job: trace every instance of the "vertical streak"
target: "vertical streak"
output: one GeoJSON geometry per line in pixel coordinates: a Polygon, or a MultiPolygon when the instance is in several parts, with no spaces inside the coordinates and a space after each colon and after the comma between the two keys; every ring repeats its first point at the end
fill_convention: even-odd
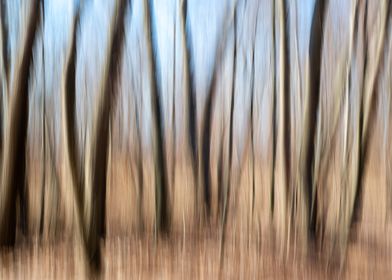
{"type": "Polygon", "coordinates": [[[173,97],[172,101],[173,105],[172,110],[172,125],[173,129],[172,156],[172,180],[171,185],[173,191],[175,190],[174,186],[175,186],[176,160],[176,151],[177,153],[176,144],[176,136],[177,138],[176,131],[176,103],[175,105],[176,99],[176,46],[176,37],[177,27],[176,23],[177,13],[177,5],[176,5],[173,27],[174,40],[173,41],[173,65],[172,69],[173,77],[173,97]]]}
{"type": "MultiPolygon", "coordinates": [[[[229,26],[224,26],[223,30],[219,36],[217,40],[217,44],[213,66],[211,79],[208,85],[207,90],[207,97],[206,104],[204,110],[202,125],[201,146],[201,169],[203,178],[204,188],[204,201],[207,218],[210,214],[210,187],[211,183],[210,164],[210,152],[211,141],[212,119],[212,111],[215,100],[217,83],[218,74],[223,58],[224,51],[225,51],[227,35],[227,27],[232,25],[227,25],[229,26]]],[[[227,17],[227,21],[231,23],[234,13],[227,17]]],[[[234,1],[234,12],[237,5],[237,1],[234,1]]]]}
{"type": "Polygon", "coordinates": [[[8,98],[9,82],[9,68],[8,45],[8,28],[6,20],[6,0],[1,0],[0,5],[0,27],[1,59],[0,71],[1,76],[0,85],[0,143],[0,167],[2,166],[4,147],[4,136],[6,120],[6,111],[8,98]]]}
{"type": "Polygon", "coordinates": [[[6,20],[8,19],[6,12],[7,5],[5,0],[1,0],[0,7],[0,22],[1,28],[0,33],[1,31],[2,54],[1,52],[2,58],[2,65],[5,76],[5,82],[8,83],[10,67],[9,65],[8,46],[9,37],[8,30],[8,24],[6,20]]]}
{"type": "MultiPolygon", "coordinates": [[[[230,200],[232,179],[233,159],[232,161],[233,153],[233,128],[234,116],[235,94],[236,81],[237,61],[237,8],[235,8],[234,13],[234,33],[233,66],[233,70],[231,94],[230,116],[229,131],[229,163],[228,182],[226,188],[226,193],[224,199],[223,228],[222,232],[223,238],[225,235],[227,224],[228,204],[230,200]]],[[[224,242],[224,238],[223,239],[222,237],[222,242],[224,242]]]]}
{"type": "Polygon", "coordinates": [[[273,82],[274,86],[273,91],[272,117],[272,147],[273,145],[272,153],[272,157],[271,190],[271,199],[270,197],[271,205],[271,215],[273,216],[275,208],[275,179],[276,157],[276,101],[277,89],[276,82],[277,84],[276,71],[276,63],[277,59],[276,48],[277,43],[276,34],[276,26],[275,11],[276,7],[275,2],[277,0],[272,0],[273,4],[272,5],[272,23],[273,29],[272,33],[273,39],[273,63],[274,67],[273,74],[273,82]]]}
{"type": "Polygon", "coordinates": [[[43,159],[42,163],[41,194],[41,207],[40,220],[39,233],[42,239],[44,227],[45,206],[45,202],[46,168],[46,128],[45,124],[46,120],[46,96],[45,63],[45,51],[44,47],[45,13],[45,9],[44,4],[45,0],[42,0],[42,15],[41,19],[42,45],[41,51],[42,55],[43,79],[42,102],[42,159],[43,159]]]}
{"type": "Polygon", "coordinates": [[[94,270],[100,271],[102,264],[99,239],[100,237],[105,238],[106,234],[106,204],[107,182],[110,135],[110,121],[118,94],[118,85],[120,81],[120,77],[121,63],[124,51],[125,25],[125,15],[128,8],[129,0],[118,0],[115,6],[115,10],[110,27],[111,27],[108,44],[104,76],[98,97],[98,103],[96,109],[93,127],[91,151],[92,158],[91,167],[91,181],[92,199],[91,210],[89,218],[88,244],[89,252],[89,260],[94,270]]]}
{"type": "Polygon", "coordinates": [[[162,233],[167,233],[169,229],[169,217],[168,202],[167,185],[168,187],[167,173],[165,141],[161,103],[161,99],[162,95],[159,83],[159,75],[157,45],[157,39],[156,28],[154,25],[154,20],[152,15],[153,7],[153,0],[144,0],[145,20],[145,24],[147,39],[147,48],[151,78],[151,100],[156,139],[155,163],[156,181],[156,226],[158,231],[162,233]]]}
{"type": "MultiPolygon", "coordinates": [[[[391,26],[390,22],[392,15],[392,5],[390,0],[385,0],[381,6],[386,9],[381,28],[381,34],[377,46],[375,68],[368,67],[367,61],[368,57],[368,49],[367,45],[368,35],[366,31],[365,48],[365,72],[360,115],[359,136],[360,140],[359,145],[360,152],[359,156],[357,178],[356,183],[356,187],[351,224],[359,219],[359,213],[361,206],[363,194],[363,179],[365,171],[368,151],[369,140],[369,136],[371,125],[374,120],[374,108],[376,104],[376,99],[379,97],[373,92],[377,91],[376,85],[381,67],[381,63],[384,52],[384,44],[387,31],[391,26]]],[[[366,2],[365,21],[365,29],[367,25],[367,13],[368,1],[366,2]]]]}
{"type": "Polygon", "coordinates": [[[325,13],[328,0],[317,0],[314,7],[310,36],[309,47],[309,67],[308,90],[305,103],[305,110],[302,142],[301,149],[301,169],[302,183],[304,184],[307,195],[308,213],[308,227],[311,238],[315,237],[316,229],[317,203],[316,187],[313,181],[314,155],[314,146],[319,104],[321,71],[324,24],[325,13]]]}
{"type": "Polygon", "coordinates": [[[223,213],[222,228],[221,234],[220,253],[220,269],[219,273],[221,274],[222,272],[224,256],[224,249],[226,238],[227,225],[228,213],[228,205],[230,201],[231,188],[232,180],[232,165],[233,143],[233,120],[234,116],[235,94],[236,81],[237,61],[237,5],[234,6],[234,11],[233,36],[234,40],[233,53],[233,70],[231,90],[230,120],[229,127],[229,148],[228,179],[224,197],[223,213]]]}
{"type": "MultiPolygon", "coordinates": [[[[9,116],[6,130],[5,149],[4,160],[2,174],[2,192],[0,196],[1,203],[0,206],[0,246],[5,245],[11,246],[15,244],[16,222],[16,203],[17,195],[23,191],[26,181],[26,150],[27,134],[29,91],[29,84],[30,68],[33,58],[33,48],[39,24],[40,13],[39,4],[40,0],[33,0],[30,5],[30,16],[28,22],[21,61],[17,70],[13,86],[13,91],[10,102],[10,116],[9,116]]],[[[21,204],[24,204],[22,200],[21,204]]]]}
{"type": "Polygon", "coordinates": [[[254,109],[255,87],[255,58],[256,42],[256,38],[258,29],[259,7],[259,1],[256,10],[256,16],[254,32],[253,37],[252,60],[251,81],[251,104],[250,115],[251,137],[251,142],[252,164],[252,219],[254,214],[255,198],[255,165],[254,132],[254,109]]]}
{"type": "Polygon", "coordinates": [[[188,20],[188,0],[182,0],[181,15],[182,44],[185,50],[184,54],[184,58],[185,88],[186,93],[187,91],[188,118],[187,116],[188,124],[188,131],[189,143],[193,162],[192,163],[195,182],[195,192],[196,206],[197,204],[198,167],[198,147],[197,143],[198,139],[197,126],[197,107],[195,91],[194,70],[192,48],[193,48],[190,23],[188,20]]]}

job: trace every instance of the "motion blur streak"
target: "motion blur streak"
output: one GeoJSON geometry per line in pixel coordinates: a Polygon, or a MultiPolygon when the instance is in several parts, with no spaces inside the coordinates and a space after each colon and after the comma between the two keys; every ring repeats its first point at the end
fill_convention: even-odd
{"type": "Polygon", "coordinates": [[[77,0],[0,0],[0,279],[88,279],[92,278],[121,279],[252,279],[275,278],[313,279],[317,278],[392,279],[392,19],[392,0],[77,0]]]}

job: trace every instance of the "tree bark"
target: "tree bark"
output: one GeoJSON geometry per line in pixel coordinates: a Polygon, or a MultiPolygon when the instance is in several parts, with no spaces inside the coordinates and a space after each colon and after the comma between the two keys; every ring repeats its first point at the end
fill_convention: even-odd
{"type": "Polygon", "coordinates": [[[92,198],[91,207],[89,215],[88,226],[88,256],[93,268],[100,271],[102,263],[99,242],[99,237],[105,237],[106,233],[106,200],[107,178],[109,143],[109,128],[112,111],[117,98],[121,63],[124,47],[125,13],[128,7],[128,0],[118,0],[116,3],[115,12],[111,26],[111,35],[109,41],[109,47],[107,51],[107,58],[103,81],[98,98],[93,127],[91,149],[92,160],[91,163],[91,184],[92,198]]]}
{"type": "Polygon", "coordinates": [[[2,170],[2,183],[0,211],[0,245],[12,246],[15,244],[16,222],[16,199],[19,194],[21,201],[21,210],[25,207],[23,201],[23,196],[26,180],[26,147],[27,135],[29,91],[29,81],[30,65],[32,64],[33,50],[34,43],[39,24],[40,12],[39,6],[40,0],[32,0],[30,6],[30,13],[20,66],[17,70],[13,85],[13,89],[10,102],[10,116],[9,116],[6,130],[7,132],[5,140],[5,151],[2,170]]]}
{"type": "Polygon", "coordinates": [[[196,208],[198,205],[198,169],[199,165],[198,154],[198,143],[197,120],[197,105],[195,91],[194,71],[192,51],[193,46],[192,41],[191,30],[187,15],[188,15],[188,5],[187,0],[183,0],[181,10],[181,18],[182,46],[185,51],[183,61],[185,77],[185,90],[187,93],[187,109],[188,114],[187,118],[188,124],[188,130],[189,146],[191,151],[193,172],[195,184],[195,194],[196,208]]]}
{"type": "Polygon", "coordinates": [[[318,116],[321,71],[324,24],[326,9],[328,0],[318,0],[315,4],[311,28],[309,47],[309,80],[308,90],[305,103],[305,110],[303,132],[304,130],[301,148],[301,153],[300,158],[302,183],[304,187],[304,190],[307,195],[308,215],[308,228],[311,239],[315,237],[316,231],[317,201],[316,188],[313,181],[313,174],[315,153],[314,149],[315,135],[318,116]]]}
{"type": "MultiPolygon", "coordinates": [[[[381,5],[382,9],[386,9],[385,13],[382,18],[383,22],[381,29],[380,37],[377,43],[377,46],[375,58],[374,67],[368,66],[368,64],[373,64],[373,62],[368,61],[369,53],[368,55],[367,41],[369,36],[366,32],[365,39],[365,68],[364,83],[360,113],[359,134],[359,156],[358,165],[355,194],[353,206],[353,211],[351,220],[351,224],[359,220],[363,197],[363,179],[365,171],[368,154],[368,149],[371,125],[375,117],[375,110],[376,100],[378,97],[375,92],[377,91],[376,86],[382,62],[382,58],[384,53],[384,44],[386,35],[389,28],[391,28],[392,6],[391,1],[384,1],[381,5]]],[[[365,21],[365,26],[367,26],[367,21],[365,21]]],[[[368,5],[366,1],[366,10],[368,5]]]]}
{"type": "Polygon", "coordinates": [[[164,127],[161,104],[161,91],[159,81],[158,59],[157,48],[157,37],[153,17],[151,13],[153,10],[153,0],[144,0],[145,18],[147,41],[147,49],[150,62],[151,86],[151,99],[155,138],[155,168],[156,178],[155,182],[156,186],[155,190],[156,216],[156,227],[158,232],[166,234],[169,230],[170,222],[169,213],[167,169],[166,158],[166,149],[164,127]]]}

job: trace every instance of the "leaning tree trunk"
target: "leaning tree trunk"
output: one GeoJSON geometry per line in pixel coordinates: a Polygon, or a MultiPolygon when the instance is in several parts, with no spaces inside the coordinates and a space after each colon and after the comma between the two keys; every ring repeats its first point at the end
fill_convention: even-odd
{"type": "MultiPolygon", "coordinates": [[[[183,64],[185,76],[185,80],[184,80],[187,102],[187,110],[188,114],[187,118],[188,124],[188,133],[189,143],[192,159],[192,164],[195,187],[195,197],[196,207],[198,207],[198,183],[199,185],[198,176],[199,159],[198,154],[198,144],[197,121],[197,104],[196,100],[195,87],[192,51],[193,46],[192,42],[190,26],[188,22],[188,0],[182,0],[180,21],[181,23],[182,43],[182,47],[185,51],[184,52],[183,64]]],[[[197,210],[195,211],[199,214],[197,210]]]]}
{"type": "Polygon", "coordinates": [[[317,121],[317,117],[319,105],[321,68],[323,36],[324,28],[323,29],[327,0],[318,0],[315,4],[311,28],[309,47],[309,80],[308,91],[306,95],[303,132],[300,156],[300,166],[301,180],[305,193],[307,193],[308,215],[308,226],[310,238],[314,238],[316,233],[317,197],[315,193],[316,189],[313,180],[314,161],[315,155],[314,146],[317,121]]]}
{"type": "Polygon", "coordinates": [[[231,189],[232,181],[232,172],[233,140],[233,130],[234,116],[235,94],[236,81],[237,61],[237,8],[236,6],[234,12],[233,35],[234,39],[233,54],[233,73],[232,77],[231,100],[230,109],[229,132],[229,148],[228,177],[227,184],[225,190],[223,200],[222,226],[221,232],[220,249],[220,270],[223,266],[224,254],[224,248],[226,237],[227,224],[228,214],[228,204],[230,200],[231,189]]]}
{"type": "MultiPolygon", "coordinates": [[[[233,159],[233,132],[234,114],[235,94],[237,66],[237,6],[234,11],[233,38],[234,36],[233,59],[233,72],[231,88],[230,114],[229,140],[229,170],[227,184],[224,195],[223,202],[222,234],[221,240],[222,248],[225,242],[227,223],[228,205],[230,201],[230,197],[232,181],[233,159]]],[[[223,258],[221,255],[221,261],[223,258]]]]}
{"type": "Polygon", "coordinates": [[[252,174],[252,204],[251,208],[252,218],[252,226],[253,224],[255,204],[255,148],[254,137],[255,139],[254,130],[254,126],[255,116],[254,109],[256,85],[255,80],[255,70],[256,64],[255,60],[256,42],[256,37],[258,33],[259,9],[260,3],[258,3],[256,7],[256,16],[255,21],[254,32],[252,35],[252,49],[251,51],[252,55],[251,66],[251,86],[250,88],[251,92],[250,103],[251,101],[249,118],[250,126],[251,140],[252,174]]]}
{"type": "Polygon", "coordinates": [[[233,10],[224,23],[223,30],[217,40],[217,44],[211,78],[207,88],[207,98],[203,116],[201,134],[201,159],[200,163],[204,188],[203,192],[205,209],[207,218],[209,218],[211,209],[211,180],[210,157],[212,121],[213,106],[214,106],[217,89],[216,89],[218,82],[218,75],[223,59],[227,44],[227,39],[228,29],[234,20],[234,10],[237,5],[237,1],[235,1],[233,10]]]}
{"type": "Polygon", "coordinates": [[[26,182],[26,151],[29,95],[28,97],[30,66],[32,62],[34,42],[38,28],[40,15],[40,0],[32,0],[31,5],[30,17],[27,25],[26,36],[22,53],[21,62],[14,78],[13,88],[10,103],[10,115],[7,122],[4,155],[2,174],[2,180],[0,200],[1,200],[0,209],[0,245],[15,245],[16,221],[16,204],[17,195],[24,196],[20,194],[23,190],[26,182]]]}
{"type": "Polygon", "coordinates": [[[73,201],[76,224],[76,228],[78,239],[82,242],[85,255],[88,255],[87,239],[83,211],[84,183],[82,179],[82,175],[78,172],[81,170],[79,161],[79,151],[77,137],[76,112],[76,106],[75,102],[76,96],[76,87],[75,82],[76,68],[77,30],[80,24],[80,13],[81,7],[78,5],[74,16],[70,38],[71,38],[69,53],[65,65],[65,75],[63,83],[62,102],[63,108],[62,113],[64,145],[64,153],[66,165],[70,173],[72,199],[73,201]]]}
{"type": "Polygon", "coordinates": [[[149,60],[151,79],[151,96],[153,120],[156,140],[155,157],[156,187],[155,191],[156,215],[156,227],[159,232],[163,233],[167,233],[169,229],[169,218],[168,191],[168,186],[165,141],[164,130],[162,117],[161,98],[161,90],[158,81],[159,74],[158,71],[157,36],[151,13],[153,10],[153,5],[152,0],[144,0],[145,22],[147,41],[147,49],[149,60]]]}
{"type": "Polygon", "coordinates": [[[120,75],[120,69],[124,46],[125,14],[128,7],[129,0],[118,0],[116,3],[115,12],[111,26],[111,31],[107,53],[107,58],[104,71],[103,83],[99,92],[92,133],[91,152],[92,159],[91,164],[91,187],[87,189],[92,190],[91,199],[91,207],[88,214],[88,220],[86,223],[88,227],[88,235],[87,239],[88,245],[88,257],[94,269],[100,270],[102,263],[99,242],[99,237],[105,237],[106,233],[106,200],[107,178],[109,143],[109,128],[111,116],[118,92],[118,87],[120,75]]]}
{"type": "Polygon", "coordinates": [[[3,158],[3,153],[4,137],[6,118],[6,110],[8,102],[8,94],[9,72],[9,68],[8,45],[8,28],[6,20],[6,1],[2,0],[0,3],[0,46],[1,50],[0,54],[1,58],[0,73],[0,131],[0,167],[1,169],[3,158]]]}
{"type": "Polygon", "coordinates": [[[46,95],[45,64],[45,60],[44,37],[45,13],[44,5],[44,1],[42,1],[42,11],[41,22],[42,44],[41,50],[42,56],[43,80],[42,100],[41,116],[42,126],[42,140],[41,142],[42,146],[41,181],[41,203],[40,218],[39,231],[40,237],[42,240],[44,228],[45,208],[45,203],[46,181],[46,165],[47,161],[46,154],[47,139],[46,134],[46,95]]]}
{"type": "MultiPolygon", "coordinates": [[[[359,219],[363,193],[363,180],[368,154],[369,136],[371,125],[375,115],[374,108],[377,96],[375,93],[377,90],[376,85],[382,63],[382,59],[385,47],[384,45],[386,34],[388,34],[388,28],[391,28],[390,23],[392,15],[392,6],[391,1],[384,0],[380,5],[382,10],[381,19],[382,24],[374,56],[374,60],[369,61],[368,57],[370,56],[367,41],[365,42],[365,55],[366,61],[365,65],[364,86],[362,96],[362,100],[360,112],[359,135],[359,155],[356,184],[355,196],[354,198],[351,222],[352,224],[359,219]]],[[[370,35],[366,33],[366,41],[370,35]]],[[[366,8],[368,8],[369,2],[366,3],[366,8]]],[[[367,27],[367,20],[364,25],[367,27]]]]}

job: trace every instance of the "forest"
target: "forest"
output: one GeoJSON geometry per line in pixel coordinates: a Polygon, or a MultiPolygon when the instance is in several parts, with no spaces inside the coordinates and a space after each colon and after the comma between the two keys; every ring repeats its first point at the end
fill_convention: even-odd
{"type": "Polygon", "coordinates": [[[285,278],[306,279],[339,277],[351,279],[392,277],[392,63],[392,0],[112,0],[0,0],[0,279],[51,278],[203,278],[234,279],[285,278]]]}

